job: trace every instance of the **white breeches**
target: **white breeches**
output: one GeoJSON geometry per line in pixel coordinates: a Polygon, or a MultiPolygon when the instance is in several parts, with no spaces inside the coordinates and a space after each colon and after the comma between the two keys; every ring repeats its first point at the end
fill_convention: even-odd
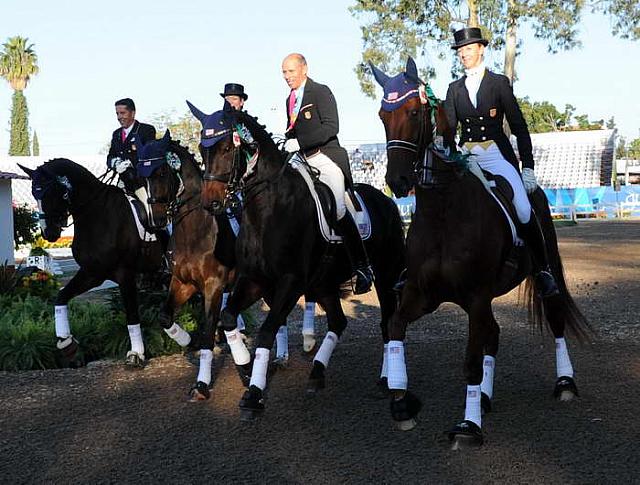
{"type": "Polygon", "coordinates": [[[494,175],[499,175],[505,178],[513,189],[513,201],[519,221],[524,224],[530,221],[531,207],[522,180],[519,174],[512,164],[507,161],[502,155],[498,147],[495,143],[491,143],[486,149],[480,144],[467,143],[465,146],[471,153],[475,155],[472,159],[478,163],[482,169],[487,171],[494,175]]]}
{"type": "Polygon", "coordinates": [[[342,219],[346,212],[345,199],[345,184],[344,175],[341,169],[331,159],[321,152],[315,154],[306,158],[308,163],[320,171],[320,181],[328,185],[334,196],[336,203],[336,210],[337,220],[342,219]]]}

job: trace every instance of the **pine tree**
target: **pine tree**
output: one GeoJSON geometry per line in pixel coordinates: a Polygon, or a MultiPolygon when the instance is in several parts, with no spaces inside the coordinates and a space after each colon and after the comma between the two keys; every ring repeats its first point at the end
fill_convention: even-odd
{"type": "Polygon", "coordinates": [[[26,99],[22,92],[15,90],[12,99],[11,122],[11,131],[9,153],[10,156],[26,156],[30,155],[28,120],[28,111],[26,99]]]}
{"type": "Polygon", "coordinates": [[[34,131],[34,133],[32,143],[32,155],[35,156],[40,156],[39,141],[37,136],[37,132],[34,131]]]}

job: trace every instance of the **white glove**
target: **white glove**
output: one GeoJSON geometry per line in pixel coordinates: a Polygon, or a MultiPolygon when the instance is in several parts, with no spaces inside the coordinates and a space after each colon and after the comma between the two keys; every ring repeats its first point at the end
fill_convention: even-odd
{"type": "Polygon", "coordinates": [[[125,160],[119,159],[115,161],[114,162],[114,167],[115,171],[119,174],[123,173],[127,169],[133,166],[130,160],[125,160]]]}
{"type": "Polygon", "coordinates": [[[284,149],[285,151],[290,153],[297,152],[300,150],[300,146],[298,140],[296,139],[297,138],[287,139],[284,145],[284,149]]]}
{"type": "Polygon", "coordinates": [[[522,168],[522,178],[523,184],[527,193],[530,194],[535,191],[537,187],[537,183],[534,171],[534,169],[528,168],[522,168]]]}

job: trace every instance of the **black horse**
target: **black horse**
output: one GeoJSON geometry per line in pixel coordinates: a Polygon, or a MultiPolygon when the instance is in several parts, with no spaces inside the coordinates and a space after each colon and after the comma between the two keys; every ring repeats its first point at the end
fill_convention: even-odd
{"type": "Polygon", "coordinates": [[[572,367],[564,341],[565,328],[580,337],[587,336],[588,324],[574,302],[566,286],[554,228],[544,192],[540,188],[532,195],[532,203],[542,223],[553,273],[558,283],[560,294],[542,301],[534,292],[531,277],[531,261],[527,248],[515,247],[512,231],[504,213],[480,180],[467,169],[473,162],[460,156],[446,158],[432,143],[435,135],[443,135],[453,147],[453,131],[448,127],[441,107],[426,85],[418,77],[415,63],[409,58],[405,72],[391,78],[372,66],[377,80],[384,88],[383,106],[379,113],[386,130],[388,161],[386,181],[397,196],[406,196],[409,189],[415,188],[416,208],[407,238],[408,279],[402,292],[400,306],[389,321],[389,387],[394,391],[391,404],[392,416],[403,429],[412,428],[421,405],[418,399],[407,390],[407,378],[403,345],[407,324],[437,309],[442,302],[455,302],[469,314],[469,335],[464,368],[468,384],[465,417],[449,434],[454,448],[481,445],[483,440],[480,424],[481,409],[486,412],[490,409],[493,386],[493,370],[499,342],[499,328],[492,311],[492,300],[516,287],[526,278],[525,298],[529,305],[531,320],[541,325],[543,313],[556,339],[557,379],[554,394],[562,400],[568,400],[577,394],[572,367]]]}
{"type": "Polygon", "coordinates": [[[168,130],[162,139],[143,144],[137,139],[136,144],[139,161],[137,167],[138,176],[145,182],[148,198],[150,226],[154,229],[163,229],[172,223],[171,253],[172,276],[168,295],[159,315],[159,322],[170,337],[183,347],[189,346],[200,351],[200,366],[197,379],[189,394],[191,401],[207,400],[210,396],[211,374],[215,328],[218,320],[222,292],[228,280],[230,268],[234,265],[234,248],[235,240],[228,222],[223,219],[219,225],[215,217],[203,209],[200,201],[202,177],[201,171],[193,155],[176,141],[171,140],[168,130]],[[203,295],[205,312],[204,321],[194,339],[174,321],[174,312],[198,292],[203,295]]]}
{"type": "MultiPolygon", "coordinates": [[[[219,189],[208,192],[220,205],[233,199],[231,192],[242,187],[243,201],[243,221],[237,244],[237,281],[221,318],[223,328],[234,329],[236,314],[263,296],[271,310],[258,333],[250,386],[239,403],[244,417],[252,417],[264,410],[263,392],[266,385],[267,360],[276,333],[302,294],[317,301],[327,312],[328,332],[315,357],[307,389],[311,394],[325,386],[325,369],[335,346],[347,323],[340,302],[340,284],[350,278],[351,266],[342,245],[330,244],[322,238],[316,219],[316,206],[302,177],[287,163],[286,158],[260,124],[246,113],[233,111],[231,127],[238,132],[248,131],[252,139],[250,143],[256,152],[254,159],[248,162],[251,169],[246,177],[247,159],[237,155],[241,137],[227,136],[209,149],[203,150],[205,166],[205,180],[219,189]]],[[[381,308],[381,327],[383,338],[387,343],[387,320],[396,308],[396,295],[393,288],[405,264],[404,237],[402,223],[395,203],[379,191],[367,185],[359,184],[356,189],[364,200],[372,221],[372,236],[365,242],[375,274],[375,284],[381,308]]]]}
{"type": "Polygon", "coordinates": [[[130,205],[122,189],[101,182],[85,168],[67,159],[54,159],[33,170],[20,166],[32,179],[32,193],[39,206],[42,232],[45,239],[52,242],[57,241],[71,214],[73,218],[74,234],[72,253],[79,267],[78,271],[65,287],[60,290],[55,301],[55,323],[58,340],[57,346],[70,363],[75,361],[78,344],[72,335],[67,317],[67,303],[74,297],[102,284],[107,279],[118,283],[123,300],[131,343],[131,348],[124,363],[131,367],[141,367],[145,360],[137,300],[136,275],[159,270],[162,262],[162,247],[159,241],[144,241],[139,233],[130,205]]]}

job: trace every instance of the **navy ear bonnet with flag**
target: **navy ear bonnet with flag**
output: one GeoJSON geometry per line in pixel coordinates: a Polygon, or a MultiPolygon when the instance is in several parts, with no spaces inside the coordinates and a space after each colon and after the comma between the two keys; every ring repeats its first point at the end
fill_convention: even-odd
{"type": "Polygon", "coordinates": [[[171,138],[169,130],[166,130],[165,134],[161,139],[150,141],[144,145],[141,141],[140,137],[136,137],[135,143],[138,156],[138,162],[136,167],[139,177],[148,177],[152,175],[154,171],[167,162],[167,153],[169,149],[171,138]]]}
{"type": "Polygon", "coordinates": [[[208,115],[200,111],[192,104],[188,101],[186,101],[189,108],[192,113],[200,122],[202,126],[201,137],[201,143],[203,147],[208,148],[212,147],[221,140],[233,134],[233,119],[230,113],[233,108],[225,101],[225,108],[212,114],[208,115]]]}
{"type": "Polygon", "coordinates": [[[406,65],[405,72],[392,77],[387,76],[386,74],[372,64],[370,64],[374,77],[378,83],[383,87],[384,93],[381,104],[384,111],[394,111],[400,107],[408,100],[420,96],[418,87],[423,83],[419,78],[416,65],[413,59],[409,57],[406,65]]]}

